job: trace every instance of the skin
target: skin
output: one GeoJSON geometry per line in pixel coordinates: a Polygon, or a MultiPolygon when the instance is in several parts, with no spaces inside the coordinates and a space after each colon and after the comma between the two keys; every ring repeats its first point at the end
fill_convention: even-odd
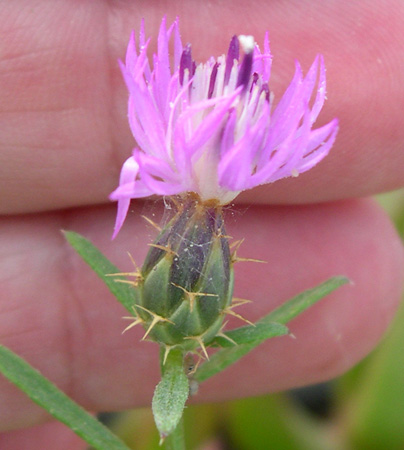
{"type": "MultiPolygon", "coordinates": [[[[285,337],[269,341],[231,369],[201,387],[198,399],[204,401],[226,399],[284,389],[328,379],[348,369],[376,345],[393,317],[403,288],[403,247],[385,213],[372,201],[361,197],[403,186],[404,174],[402,107],[404,103],[404,61],[402,57],[404,6],[401,1],[371,0],[362,2],[278,1],[232,2],[232,9],[226,10],[226,2],[202,1],[195,19],[196,2],[179,1],[119,2],[20,0],[5,3],[0,10],[0,254],[0,342],[20,354],[89,410],[116,410],[149,404],[158,376],[157,351],[155,344],[139,342],[143,330],[135,328],[122,336],[124,310],[64,241],[59,229],[71,229],[86,235],[123,270],[132,270],[127,251],[140,263],[155,232],[140,216],[145,214],[158,222],[162,206],[152,200],[134,202],[129,217],[115,242],[110,242],[116,208],[106,198],[117,185],[120,167],[134,145],[126,120],[126,91],[116,60],[123,57],[130,32],[145,16],[147,34],[155,38],[162,15],[168,13],[168,22],[180,15],[183,40],[193,42],[193,57],[199,61],[226,51],[229,39],[234,33],[253,34],[259,43],[268,28],[270,32],[274,62],[271,88],[278,98],[293,75],[293,59],[298,59],[306,70],[316,54],[323,53],[327,67],[328,99],[318,124],[338,116],[341,129],[331,155],[311,171],[294,180],[286,180],[242,194],[228,212],[228,235],[245,239],[239,256],[268,260],[269,264],[240,263],[237,267],[236,295],[255,301],[237,311],[253,320],[297,293],[337,274],[347,275],[354,283],[343,287],[290,325],[296,339],[285,337]]],[[[1,377],[0,382],[0,449],[43,449],[43,442],[60,440],[59,448],[80,449],[86,446],[57,423],[25,428],[50,420],[46,414],[1,377]]]]}

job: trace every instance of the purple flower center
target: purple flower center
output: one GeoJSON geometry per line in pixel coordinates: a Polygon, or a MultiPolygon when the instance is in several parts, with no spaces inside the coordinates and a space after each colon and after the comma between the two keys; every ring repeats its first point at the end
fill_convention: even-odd
{"type": "Polygon", "coordinates": [[[196,66],[195,62],[192,59],[191,49],[191,45],[187,44],[184,49],[182,53],[180,62],[179,71],[179,80],[181,85],[183,85],[184,81],[184,76],[187,70],[188,72],[188,77],[189,79],[194,75],[196,66]]]}
{"type": "Polygon", "coordinates": [[[224,78],[224,85],[227,85],[229,81],[231,72],[234,64],[234,60],[239,61],[239,40],[238,38],[235,34],[231,39],[226,59],[225,73],[224,78]]]}

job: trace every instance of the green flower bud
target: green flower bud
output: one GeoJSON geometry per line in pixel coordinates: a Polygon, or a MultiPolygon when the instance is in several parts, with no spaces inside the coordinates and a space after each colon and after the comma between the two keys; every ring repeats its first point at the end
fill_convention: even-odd
{"type": "Polygon", "coordinates": [[[229,244],[225,234],[221,207],[205,204],[195,200],[187,200],[180,210],[162,230],[149,251],[141,271],[141,278],[139,284],[139,302],[136,309],[139,319],[143,321],[147,336],[158,343],[168,346],[180,346],[185,350],[192,350],[200,346],[204,349],[204,344],[209,343],[221,329],[226,308],[230,305],[233,292],[233,272],[229,244]]]}

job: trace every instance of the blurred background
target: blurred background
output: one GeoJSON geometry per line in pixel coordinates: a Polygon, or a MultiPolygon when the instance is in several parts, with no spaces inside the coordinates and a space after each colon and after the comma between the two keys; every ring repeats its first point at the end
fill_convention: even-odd
{"type": "MultiPolygon", "coordinates": [[[[387,334],[377,348],[366,358],[344,375],[329,382],[281,393],[223,403],[187,407],[185,411],[185,423],[187,450],[387,450],[404,449],[404,303],[387,334]]],[[[133,450],[154,450],[161,449],[151,410],[147,408],[102,417],[106,422],[133,450]]],[[[390,215],[401,237],[404,238],[404,189],[381,195],[376,198],[390,215]]]]}

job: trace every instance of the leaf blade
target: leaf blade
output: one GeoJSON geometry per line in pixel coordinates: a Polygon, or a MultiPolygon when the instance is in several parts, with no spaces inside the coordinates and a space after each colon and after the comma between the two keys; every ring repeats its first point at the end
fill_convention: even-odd
{"type": "MultiPolygon", "coordinates": [[[[307,290],[288,301],[270,313],[259,320],[256,324],[259,326],[275,322],[279,324],[283,325],[296,317],[318,301],[339,287],[349,282],[346,277],[338,276],[329,279],[314,288],[307,290]]],[[[193,378],[199,383],[222,371],[248,353],[267,339],[268,337],[260,339],[248,344],[244,344],[222,349],[211,356],[209,360],[202,364],[197,370],[193,378]]],[[[270,337],[275,337],[276,335],[270,337]]]]}
{"type": "Polygon", "coordinates": [[[315,287],[307,290],[299,294],[295,297],[280,306],[266,316],[259,320],[260,323],[275,322],[286,324],[323,298],[338,288],[351,281],[345,276],[337,276],[329,279],[315,287]]]}
{"type": "Polygon", "coordinates": [[[94,417],[85,411],[82,407],[78,405],[46,378],[24,360],[7,348],[0,344],[0,369],[1,373],[33,400],[37,404],[45,409],[54,417],[69,427],[79,436],[97,450],[130,450],[119,438],[112,433],[94,417]]]}
{"type": "Polygon", "coordinates": [[[239,345],[246,344],[251,344],[259,341],[261,342],[272,337],[288,334],[289,330],[285,325],[276,322],[262,323],[257,322],[255,326],[245,326],[222,333],[225,337],[218,335],[213,341],[213,345],[217,344],[222,347],[230,347],[236,345],[232,341],[239,345]]]}
{"type": "Polygon", "coordinates": [[[182,350],[176,349],[172,349],[168,355],[165,363],[163,367],[162,379],[156,387],[152,402],[152,409],[155,421],[160,434],[162,441],[175,430],[181,420],[185,403],[189,395],[189,383],[184,371],[183,362],[183,354],[182,350]]]}
{"type": "MultiPolygon", "coordinates": [[[[113,264],[102,254],[98,248],[94,246],[91,242],[76,232],[68,231],[63,231],[65,238],[81,257],[104,282],[110,291],[132,316],[134,312],[134,307],[138,293],[134,286],[123,283],[117,282],[115,278],[106,275],[120,272],[118,268],[113,264]]],[[[126,278],[122,277],[120,278],[124,280],[126,278]]]]}

